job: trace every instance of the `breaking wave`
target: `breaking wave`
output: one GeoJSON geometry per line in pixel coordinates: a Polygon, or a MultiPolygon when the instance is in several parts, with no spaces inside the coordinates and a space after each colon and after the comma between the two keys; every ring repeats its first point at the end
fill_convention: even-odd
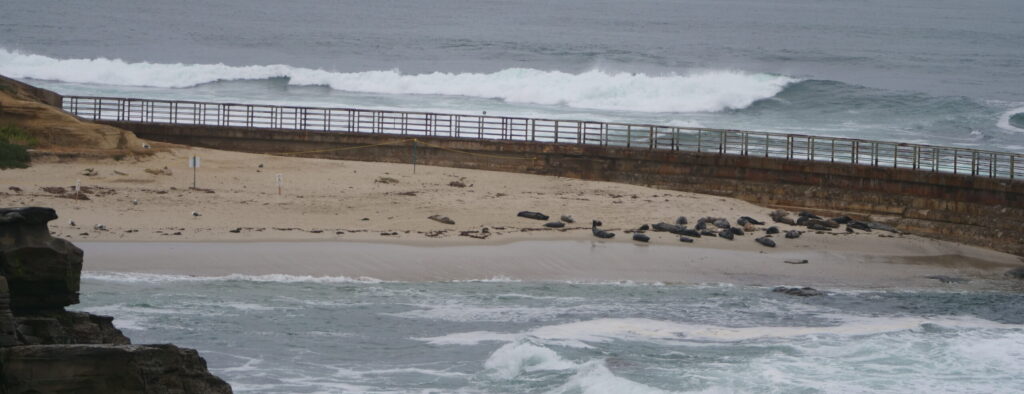
{"type": "Polygon", "coordinates": [[[446,73],[404,74],[398,70],[382,70],[346,73],[281,65],[230,66],[223,64],[167,64],[143,62],[130,63],[119,59],[98,58],[88,59],[61,59],[0,49],[0,72],[11,77],[90,84],[174,88],[186,88],[217,81],[287,79],[291,86],[327,86],[336,90],[365,93],[464,96],[499,100],[514,103],[567,106],[571,108],[644,112],[714,112],[744,108],[759,100],[773,97],[797,79],[785,76],[726,70],[711,70],[680,74],[652,75],[641,73],[611,72],[598,69],[577,73],[521,68],[510,68],[491,73],[446,73]]]}

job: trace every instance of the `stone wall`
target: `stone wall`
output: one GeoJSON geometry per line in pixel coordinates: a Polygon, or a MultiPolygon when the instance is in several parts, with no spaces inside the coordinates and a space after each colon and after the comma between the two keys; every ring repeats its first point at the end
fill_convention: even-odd
{"type": "MultiPolygon", "coordinates": [[[[733,197],[766,206],[808,210],[828,214],[847,214],[854,217],[888,222],[907,232],[986,247],[1024,256],[1024,180],[1014,181],[891,168],[770,158],[560,144],[421,137],[416,151],[419,164],[548,175],[651,186],[660,188],[733,197]]],[[[136,132],[141,138],[203,147],[259,153],[320,151],[299,156],[351,160],[412,163],[411,143],[378,146],[373,148],[325,151],[331,149],[400,141],[409,137],[380,134],[307,132],[229,127],[215,127],[104,122],[136,132]]]]}

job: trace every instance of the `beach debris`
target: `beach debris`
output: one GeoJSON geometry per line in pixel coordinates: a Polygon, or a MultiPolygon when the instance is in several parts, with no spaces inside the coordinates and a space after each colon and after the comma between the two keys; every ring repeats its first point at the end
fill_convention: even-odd
{"type": "Polygon", "coordinates": [[[685,236],[688,236],[696,238],[701,238],[702,234],[696,230],[692,229],[683,228],[678,234],[685,236]]]}
{"type": "Polygon", "coordinates": [[[766,231],[767,234],[776,234],[780,232],[781,231],[777,228],[779,227],[771,226],[766,231]]]}
{"type": "Polygon", "coordinates": [[[599,226],[603,225],[602,221],[594,220],[592,223],[592,234],[596,237],[604,239],[614,238],[615,234],[607,231],[598,229],[599,226]]]}
{"type": "Polygon", "coordinates": [[[95,224],[94,226],[94,230],[99,231],[106,231],[109,229],[103,224],[95,224]]]}
{"type": "Polygon", "coordinates": [[[240,228],[234,228],[236,229],[229,230],[229,232],[234,233],[240,233],[242,229],[240,228]]]}
{"type": "Polygon", "coordinates": [[[72,227],[76,227],[76,222],[72,220],[69,220],[68,223],[69,226],[72,227]]]}
{"type": "Polygon", "coordinates": [[[463,182],[459,180],[454,180],[456,181],[451,181],[448,185],[452,187],[463,188],[467,187],[467,185],[463,182]]]}
{"type": "Polygon", "coordinates": [[[94,176],[98,175],[98,173],[95,169],[91,168],[85,168],[81,173],[82,175],[87,176],[94,176]]]}
{"type": "Polygon", "coordinates": [[[435,238],[439,237],[443,235],[448,231],[446,230],[437,230],[435,231],[431,231],[424,234],[426,237],[435,238]]]}
{"type": "Polygon", "coordinates": [[[926,276],[926,278],[940,281],[941,283],[952,284],[957,284],[968,283],[970,280],[958,277],[954,277],[945,275],[932,275],[930,276],[926,276]]]}
{"type": "Polygon", "coordinates": [[[522,217],[537,220],[548,220],[549,216],[543,214],[538,212],[528,211],[520,211],[517,215],[518,217],[522,217]]]}
{"type": "Polygon", "coordinates": [[[785,233],[785,238],[790,239],[795,239],[800,237],[802,233],[800,231],[794,230],[790,230],[785,233]]]}
{"type": "Polygon", "coordinates": [[[455,221],[446,216],[438,215],[432,215],[427,218],[444,224],[453,225],[455,224],[455,221]]]}
{"type": "Polygon", "coordinates": [[[658,222],[660,223],[655,224],[651,227],[653,231],[662,232],[678,233],[682,231],[683,227],[676,225],[663,222],[658,222]]]}
{"type": "Polygon", "coordinates": [[[789,212],[782,210],[776,210],[771,212],[769,216],[774,222],[786,224],[791,225],[796,225],[796,223],[793,219],[788,217],[789,212]]]}
{"type": "Polygon", "coordinates": [[[122,172],[118,170],[113,170],[113,172],[115,175],[126,176],[129,174],[122,172]]]}
{"type": "Polygon", "coordinates": [[[741,229],[737,227],[728,227],[730,228],[725,229],[735,235],[741,235],[739,236],[745,235],[745,232],[741,229]]]}
{"type": "Polygon", "coordinates": [[[769,247],[776,247],[776,243],[771,238],[767,237],[760,237],[755,239],[755,241],[764,246],[769,247]]]}
{"type": "Polygon", "coordinates": [[[676,219],[675,223],[676,225],[680,225],[680,226],[688,224],[687,218],[684,216],[680,216],[676,219]]]}
{"type": "Polygon", "coordinates": [[[257,167],[258,168],[262,169],[263,167],[264,169],[264,165],[263,163],[259,163],[257,167]]]}
{"type": "Polygon", "coordinates": [[[784,260],[784,263],[791,264],[808,264],[809,261],[806,259],[792,259],[790,260],[784,260]]]}
{"type": "Polygon", "coordinates": [[[142,143],[141,145],[143,149],[151,149],[151,146],[147,143],[142,143]]]}
{"type": "Polygon", "coordinates": [[[395,184],[399,183],[399,180],[395,179],[396,178],[382,176],[377,178],[376,178],[374,182],[376,183],[387,184],[395,184]]]}
{"type": "Polygon", "coordinates": [[[137,205],[139,204],[139,200],[138,199],[135,199],[131,200],[131,202],[133,205],[137,205]]]}
{"type": "Polygon", "coordinates": [[[553,228],[561,228],[565,227],[565,223],[558,221],[554,221],[556,222],[548,222],[544,224],[544,227],[553,228]]]}
{"type": "Polygon", "coordinates": [[[685,236],[681,236],[679,239],[679,241],[686,243],[693,243],[694,241],[694,239],[685,236]]]}
{"type": "Polygon", "coordinates": [[[641,233],[634,233],[632,237],[632,240],[646,243],[650,241],[650,237],[645,234],[641,233]]]}
{"type": "Polygon", "coordinates": [[[192,211],[190,216],[197,217],[201,216],[201,214],[200,213],[196,211],[192,211]]]}
{"type": "Polygon", "coordinates": [[[731,231],[727,229],[720,231],[718,234],[719,237],[724,238],[729,240],[733,240],[734,238],[734,233],[731,231]]]}
{"type": "Polygon", "coordinates": [[[804,297],[817,296],[821,296],[825,294],[824,292],[815,289],[810,287],[804,287],[800,288],[796,287],[792,287],[778,286],[771,291],[791,295],[804,297]]]}
{"type": "Polygon", "coordinates": [[[7,189],[16,193],[21,193],[22,191],[22,189],[18,187],[15,186],[11,186],[7,189]]]}
{"type": "Polygon", "coordinates": [[[1010,270],[1005,273],[1005,277],[1006,276],[1017,279],[1024,280],[1024,267],[1019,267],[1010,270]]]}
{"type": "Polygon", "coordinates": [[[477,239],[485,239],[487,238],[492,234],[488,232],[486,233],[474,230],[470,230],[468,231],[461,231],[459,236],[464,236],[477,239]]]}
{"type": "Polygon", "coordinates": [[[145,172],[154,175],[164,175],[168,176],[173,175],[173,172],[166,166],[161,169],[157,168],[148,168],[143,171],[145,172]]]}

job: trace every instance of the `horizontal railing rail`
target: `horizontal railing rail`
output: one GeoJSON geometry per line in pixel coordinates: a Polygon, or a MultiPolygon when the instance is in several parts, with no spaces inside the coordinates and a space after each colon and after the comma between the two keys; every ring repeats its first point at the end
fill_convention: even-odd
{"type": "Polygon", "coordinates": [[[360,109],[307,107],[101,97],[64,96],[63,109],[84,119],[148,123],[239,127],[332,132],[348,132],[556,143],[664,150],[841,163],[1007,179],[1018,181],[1024,179],[1024,154],[918,144],[779,133],[590,121],[360,109]]]}

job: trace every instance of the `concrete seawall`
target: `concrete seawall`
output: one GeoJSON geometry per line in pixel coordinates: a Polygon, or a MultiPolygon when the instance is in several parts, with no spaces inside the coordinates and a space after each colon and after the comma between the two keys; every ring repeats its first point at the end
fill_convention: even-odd
{"type": "MultiPolygon", "coordinates": [[[[536,174],[625,183],[732,197],[762,205],[793,210],[806,209],[828,215],[844,214],[890,220],[902,231],[980,246],[1024,256],[1024,182],[900,169],[770,158],[563,144],[418,137],[417,163],[429,165],[536,174]]],[[[411,137],[385,134],[307,132],[229,127],[189,126],[105,121],[100,122],[133,131],[141,138],[204,147],[258,153],[321,151],[296,156],[351,160],[412,163],[412,152],[410,142],[360,149],[323,151],[340,148],[402,141],[411,137]]]]}

